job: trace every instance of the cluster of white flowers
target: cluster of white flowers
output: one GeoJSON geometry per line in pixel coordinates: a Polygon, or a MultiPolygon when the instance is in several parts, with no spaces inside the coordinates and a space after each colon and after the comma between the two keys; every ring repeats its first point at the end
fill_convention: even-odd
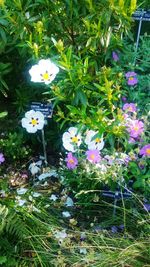
{"type": "MultiPolygon", "coordinates": [[[[42,59],[36,65],[32,66],[29,72],[31,76],[31,81],[39,83],[37,82],[45,83],[46,85],[51,83],[55,78],[58,72],[59,72],[59,68],[49,59],[42,59]]],[[[26,129],[28,133],[35,133],[39,130],[42,130],[45,124],[44,115],[39,111],[29,110],[31,111],[26,112],[24,117],[21,122],[22,123],[22,127],[26,129]]]]}
{"type": "MultiPolygon", "coordinates": [[[[70,127],[67,132],[64,133],[62,138],[63,142],[63,145],[65,149],[71,152],[75,152],[80,146],[82,143],[83,137],[82,137],[80,132],[79,132],[78,128],[74,127],[70,127]]],[[[104,143],[103,136],[99,137],[98,132],[96,131],[91,130],[87,130],[86,133],[85,138],[84,136],[84,141],[87,146],[89,150],[99,150],[99,151],[103,149],[104,145],[104,143]]]]}

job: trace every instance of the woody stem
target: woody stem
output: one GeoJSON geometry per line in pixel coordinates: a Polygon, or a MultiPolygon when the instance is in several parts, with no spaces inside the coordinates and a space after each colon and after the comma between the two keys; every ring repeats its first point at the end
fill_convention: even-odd
{"type": "Polygon", "coordinates": [[[42,139],[43,149],[44,159],[46,166],[48,164],[47,159],[46,145],[45,138],[44,129],[41,130],[42,135],[42,139]]]}

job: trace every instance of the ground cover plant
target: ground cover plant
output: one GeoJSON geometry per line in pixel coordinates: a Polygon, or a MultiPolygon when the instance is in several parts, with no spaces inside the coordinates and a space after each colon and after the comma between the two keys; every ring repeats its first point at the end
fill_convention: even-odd
{"type": "Polygon", "coordinates": [[[138,7],[148,8],[148,2],[106,0],[102,1],[81,0],[45,1],[4,0],[0,2],[0,33],[1,37],[0,54],[0,179],[0,266],[58,266],[65,267],[100,266],[104,267],[115,266],[127,267],[132,266],[138,267],[150,266],[150,219],[149,215],[150,207],[150,169],[149,102],[150,96],[149,63],[149,35],[146,31],[140,38],[138,50],[136,49],[134,27],[135,23],[131,16],[138,7]]]}

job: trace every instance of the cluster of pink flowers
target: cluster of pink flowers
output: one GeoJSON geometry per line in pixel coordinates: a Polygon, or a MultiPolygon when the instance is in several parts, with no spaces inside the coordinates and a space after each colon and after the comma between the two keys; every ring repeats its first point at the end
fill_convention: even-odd
{"type": "Polygon", "coordinates": [[[134,142],[139,139],[141,135],[144,131],[144,123],[140,120],[136,119],[136,115],[137,109],[136,105],[133,103],[125,103],[122,108],[125,113],[123,115],[126,122],[127,132],[129,133],[130,137],[130,142],[134,142]]]}
{"type": "Polygon", "coordinates": [[[123,105],[123,110],[126,112],[132,112],[132,113],[137,111],[136,105],[133,103],[127,103],[123,105]]]}
{"type": "MultiPolygon", "coordinates": [[[[127,130],[130,136],[129,142],[132,143],[136,142],[134,141],[139,141],[141,136],[144,131],[144,123],[140,120],[136,119],[136,115],[137,109],[135,104],[133,103],[127,103],[123,105],[123,111],[125,111],[124,118],[126,120],[126,124],[127,130]],[[133,117],[132,115],[133,113],[133,117]]],[[[148,144],[144,146],[140,149],[139,155],[144,156],[142,157],[148,156],[149,158],[150,154],[150,144],[148,144]]]]}
{"type": "MultiPolygon", "coordinates": [[[[90,150],[86,151],[85,156],[86,154],[86,159],[90,162],[94,164],[99,163],[101,159],[100,152],[96,149],[92,150],[90,150]]],[[[66,160],[65,158],[66,164],[68,169],[75,169],[77,167],[78,163],[78,159],[74,156],[73,156],[72,152],[69,152],[67,155],[66,160]]]]}

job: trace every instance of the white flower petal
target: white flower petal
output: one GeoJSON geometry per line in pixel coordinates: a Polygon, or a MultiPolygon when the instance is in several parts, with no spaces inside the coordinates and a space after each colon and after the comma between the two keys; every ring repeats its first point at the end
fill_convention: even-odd
{"type": "Polygon", "coordinates": [[[64,211],[63,213],[62,211],[62,215],[64,218],[68,218],[72,216],[71,215],[68,211],[64,211]]]}
{"type": "Polygon", "coordinates": [[[33,67],[29,70],[29,74],[31,75],[31,81],[36,82],[41,82],[41,78],[42,78],[40,74],[40,69],[38,65],[36,65],[32,66],[33,67]]]}
{"type": "Polygon", "coordinates": [[[71,137],[75,136],[77,134],[78,130],[78,128],[74,127],[70,127],[68,130],[69,134],[70,132],[71,137]]]}
{"type": "Polygon", "coordinates": [[[61,230],[63,231],[56,231],[56,233],[54,235],[56,239],[62,240],[66,238],[67,236],[67,234],[65,230],[61,230]]]}
{"type": "Polygon", "coordinates": [[[65,132],[63,135],[62,139],[64,143],[65,142],[67,141],[71,142],[71,136],[69,132],[65,132]]]}
{"type": "Polygon", "coordinates": [[[96,145],[98,150],[102,150],[104,146],[104,141],[103,140],[96,145]]]}
{"type": "Polygon", "coordinates": [[[27,127],[29,123],[27,118],[23,118],[21,121],[22,127],[25,128],[27,127]]]}
{"type": "Polygon", "coordinates": [[[20,195],[24,194],[29,190],[26,188],[20,187],[22,188],[18,188],[17,190],[17,194],[20,195]]]}
{"type": "Polygon", "coordinates": [[[45,179],[50,177],[50,174],[48,173],[44,173],[38,176],[38,178],[39,181],[45,180],[45,179]]]}
{"type": "Polygon", "coordinates": [[[49,199],[55,202],[58,198],[55,194],[52,194],[49,199]]]}
{"type": "Polygon", "coordinates": [[[34,112],[34,117],[37,117],[40,121],[44,121],[44,114],[43,116],[42,112],[38,111],[35,112],[34,110],[35,114],[34,112]]]}
{"type": "Polygon", "coordinates": [[[35,164],[38,166],[42,166],[42,160],[38,160],[35,164]]]}
{"type": "Polygon", "coordinates": [[[41,169],[37,166],[36,165],[35,163],[32,163],[29,165],[29,169],[32,175],[33,175],[37,174],[40,170],[41,169]]]}
{"type": "Polygon", "coordinates": [[[17,202],[18,207],[19,206],[23,206],[27,201],[22,199],[18,199],[17,202]]]}
{"type": "Polygon", "coordinates": [[[64,141],[63,145],[65,149],[71,152],[75,152],[75,149],[73,145],[67,142],[65,143],[64,141]]]}
{"type": "Polygon", "coordinates": [[[36,198],[42,195],[40,194],[42,193],[35,192],[33,192],[32,196],[36,198]]]}
{"type": "Polygon", "coordinates": [[[37,130],[42,130],[44,126],[45,122],[44,124],[44,121],[39,121],[39,123],[36,127],[37,130]]]}
{"type": "Polygon", "coordinates": [[[94,136],[95,135],[99,132],[97,132],[92,130],[88,130],[86,134],[85,142],[87,145],[93,141],[92,139],[94,136]]]}
{"type": "Polygon", "coordinates": [[[26,128],[27,132],[30,133],[36,133],[38,129],[36,129],[38,128],[31,125],[28,125],[26,128]]]}
{"type": "Polygon", "coordinates": [[[79,251],[80,251],[80,254],[82,254],[86,255],[87,253],[87,249],[83,247],[81,247],[79,251]]]}
{"type": "Polygon", "coordinates": [[[72,199],[73,198],[67,197],[65,204],[65,206],[69,207],[73,207],[74,205],[74,203],[72,199]]]}

